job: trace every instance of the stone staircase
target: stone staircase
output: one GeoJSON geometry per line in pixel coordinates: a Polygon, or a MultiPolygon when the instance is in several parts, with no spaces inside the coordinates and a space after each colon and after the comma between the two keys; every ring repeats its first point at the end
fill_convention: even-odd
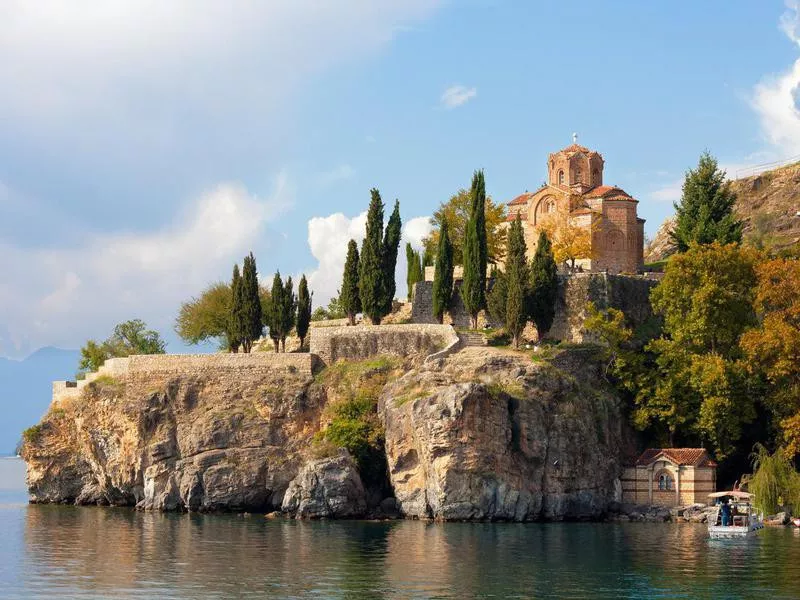
{"type": "Polygon", "coordinates": [[[465,332],[462,332],[458,334],[462,347],[482,347],[488,345],[488,341],[486,335],[480,332],[472,331],[465,332]]]}

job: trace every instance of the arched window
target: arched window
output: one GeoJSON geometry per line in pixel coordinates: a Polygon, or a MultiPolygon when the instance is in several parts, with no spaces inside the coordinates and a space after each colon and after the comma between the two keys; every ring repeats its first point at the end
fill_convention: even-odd
{"type": "Polygon", "coordinates": [[[564,172],[563,170],[559,170],[558,175],[558,181],[559,185],[564,185],[564,172]]]}
{"type": "Polygon", "coordinates": [[[547,213],[551,213],[555,211],[555,203],[553,199],[551,198],[546,201],[544,207],[544,212],[547,213]]]}
{"type": "Polygon", "coordinates": [[[593,182],[595,185],[599,185],[600,179],[599,170],[594,168],[593,173],[593,182]]]}
{"type": "Polygon", "coordinates": [[[580,168],[576,168],[574,172],[574,182],[572,183],[576,184],[581,182],[581,172],[580,168]]]}
{"type": "Polygon", "coordinates": [[[663,471],[659,473],[657,481],[659,491],[674,491],[674,481],[671,474],[667,471],[663,471]]]}

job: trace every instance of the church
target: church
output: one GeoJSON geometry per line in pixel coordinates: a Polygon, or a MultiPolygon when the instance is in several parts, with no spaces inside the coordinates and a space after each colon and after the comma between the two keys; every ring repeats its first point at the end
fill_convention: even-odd
{"type": "Polygon", "coordinates": [[[575,265],[589,271],[606,271],[610,273],[637,273],[643,266],[644,222],[637,214],[637,201],[621,188],[603,184],[604,159],[600,153],[577,144],[577,136],[573,134],[573,144],[550,155],[547,164],[547,181],[539,190],[523,193],[508,203],[508,222],[513,221],[520,214],[530,259],[533,255],[539,234],[537,226],[557,211],[568,211],[569,222],[590,232],[590,256],[577,260],[575,265]]]}

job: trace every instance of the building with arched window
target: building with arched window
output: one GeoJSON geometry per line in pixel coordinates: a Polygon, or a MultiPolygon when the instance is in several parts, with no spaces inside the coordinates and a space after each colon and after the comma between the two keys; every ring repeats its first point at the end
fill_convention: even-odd
{"type": "Polygon", "coordinates": [[[625,468],[621,479],[624,502],[665,506],[669,507],[708,502],[708,495],[716,490],[716,464],[709,456],[706,450],[701,448],[671,448],[657,449],[651,448],[642,453],[634,464],[625,468]]]}
{"type": "Polygon", "coordinates": [[[556,211],[566,211],[570,222],[587,230],[591,237],[591,255],[576,261],[576,265],[590,271],[608,271],[612,273],[634,273],[640,270],[643,264],[644,222],[637,214],[638,201],[619,187],[603,185],[604,158],[597,152],[574,143],[550,155],[547,162],[548,172],[547,182],[535,192],[525,193],[508,203],[508,222],[514,221],[518,213],[523,223],[529,255],[533,256],[540,226],[556,211]]]}

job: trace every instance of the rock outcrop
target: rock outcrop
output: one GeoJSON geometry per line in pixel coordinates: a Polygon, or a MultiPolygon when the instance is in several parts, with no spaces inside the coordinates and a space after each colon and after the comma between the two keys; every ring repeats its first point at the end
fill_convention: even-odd
{"type": "Polygon", "coordinates": [[[350,518],[364,516],[367,507],[365,490],[355,462],[346,450],[341,450],[337,456],[312,460],[303,467],[298,475],[289,485],[283,499],[282,510],[299,518],[350,518]]]}
{"type": "Polygon", "coordinates": [[[584,364],[583,381],[544,363],[534,363],[522,356],[489,349],[468,348],[448,358],[408,373],[383,391],[380,408],[385,422],[386,448],[391,483],[402,514],[410,517],[449,520],[502,520],[519,521],[599,518],[619,495],[620,453],[625,437],[617,399],[600,389],[598,372],[589,364],[584,364]]]}

